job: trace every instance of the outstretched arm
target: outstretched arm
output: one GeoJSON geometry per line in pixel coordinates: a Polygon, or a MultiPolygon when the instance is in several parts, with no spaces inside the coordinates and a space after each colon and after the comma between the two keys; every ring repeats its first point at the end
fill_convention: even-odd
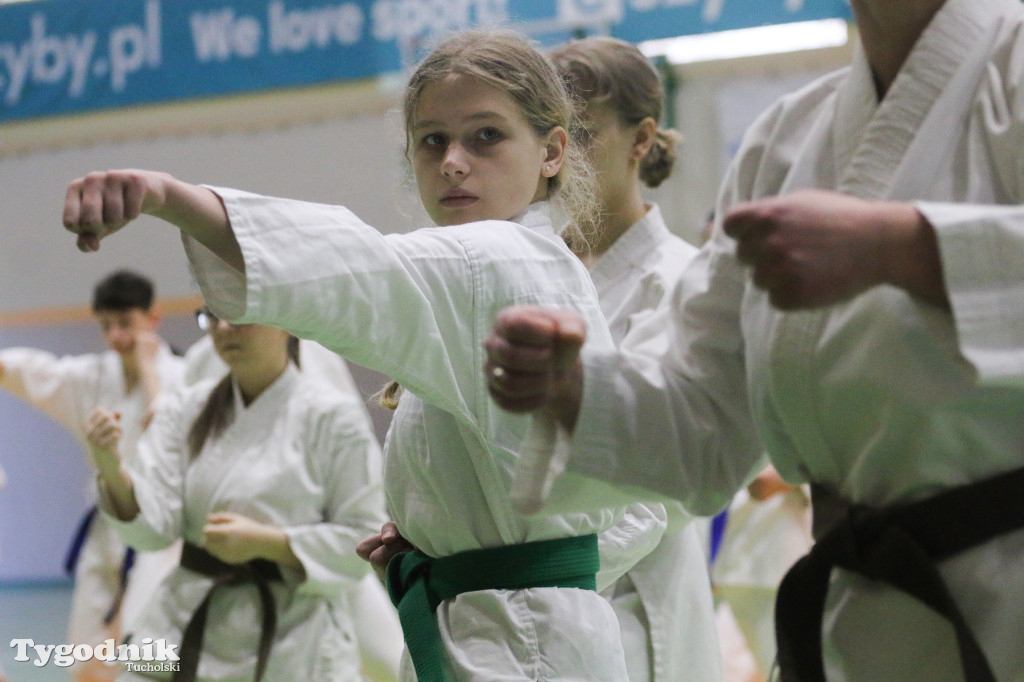
{"type": "MultiPolygon", "coordinates": [[[[737,241],[737,258],[752,269],[753,283],[769,293],[773,305],[784,310],[826,306],[847,299],[883,282],[899,287],[914,296],[944,308],[949,308],[935,230],[913,205],[896,202],[871,202],[834,192],[804,189],[791,194],[737,205],[724,218],[724,230],[737,241]]],[[[570,433],[574,427],[582,395],[583,372],[578,353],[586,331],[580,317],[569,311],[513,306],[501,312],[485,345],[489,356],[486,367],[491,395],[502,408],[520,412],[541,409],[551,412],[570,433]]]]}
{"type": "Polygon", "coordinates": [[[174,225],[201,243],[230,265],[244,271],[244,262],[222,202],[211,190],[181,181],[166,173],[129,169],[90,173],[71,182],[66,193],[63,220],[65,227],[77,236],[77,247],[84,252],[98,251],[101,240],[117,231],[142,214],[152,215],[174,225]]]}

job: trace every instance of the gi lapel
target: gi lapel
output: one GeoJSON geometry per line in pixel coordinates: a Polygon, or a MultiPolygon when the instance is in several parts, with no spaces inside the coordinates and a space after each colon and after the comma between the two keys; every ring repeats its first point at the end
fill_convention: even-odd
{"type": "Polygon", "coordinates": [[[207,443],[199,457],[190,464],[186,477],[187,508],[191,524],[200,523],[200,530],[208,512],[224,509],[222,499],[244,499],[255,492],[252,485],[254,473],[252,458],[254,452],[263,452],[265,448],[279,446],[271,436],[276,425],[286,412],[284,406],[298,377],[297,369],[290,365],[284,373],[248,406],[243,408],[234,386],[235,414],[233,420],[220,436],[207,443]],[[233,486],[246,488],[231,493],[233,486]]]}
{"type": "MultiPolygon", "coordinates": [[[[983,13],[982,19],[973,18],[960,0],[952,0],[921,39],[883,101],[878,104],[870,68],[862,51],[857,49],[849,75],[812,125],[779,193],[784,194],[802,188],[826,188],[868,199],[928,197],[937,176],[936,170],[949,162],[975,97],[975,91],[988,61],[988,51],[1002,25],[998,12],[983,13]]],[[[804,457],[804,474],[813,480],[839,482],[844,474],[829,455],[830,449],[819,431],[820,420],[815,360],[825,329],[831,317],[849,305],[820,310],[772,314],[771,392],[792,409],[786,409],[787,429],[800,453],[814,453],[812,461],[804,457]]]]}
{"type": "MultiPolygon", "coordinates": [[[[837,190],[867,199],[901,198],[916,199],[929,197],[929,190],[938,174],[935,170],[948,164],[954,145],[962,139],[961,133],[974,101],[977,88],[989,59],[989,51],[1002,25],[1001,16],[991,17],[987,23],[958,10],[957,3],[951,0],[947,9],[939,13],[915,46],[896,79],[868,123],[848,163],[840,168],[837,190]]],[[[861,53],[854,68],[860,75],[846,84],[859,94],[838,98],[842,108],[836,112],[833,140],[848,134],[844,126],[860,114],[852,110],[863,106],[864,73],[869,74],[869,68],[861,53]]]]}

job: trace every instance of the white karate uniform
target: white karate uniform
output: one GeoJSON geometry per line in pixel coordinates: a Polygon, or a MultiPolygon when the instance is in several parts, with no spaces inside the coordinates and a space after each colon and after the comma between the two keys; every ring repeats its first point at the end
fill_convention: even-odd
{"type": "MultiPolygon", "coordinates": [[[[355,586],[348,590],[348,598],[364,671],[375,682],[391,682],[398,679],[400,662],[404,644],[397,612],[376,575],[370,572],[355,586]]],[[[322,381],[353,398],[353,420],[359,412],[372,428],[372,422],[363,397],[351,374],[344,358],[307,339],[299,339],[299,353],[301,372],[309,380],[322,381]]],[[[185,353],[185,384],[191,385],[208,378],[220,378],[230,370],[216,353],[211,337],[208,333],[194,343],[185,353]]]]}
{"type": "MultiPolygon", "coordinates": [[[[120,412],[122,432],[121,446],[127,460],[132,459],[149,410],[143,388],[139,385],[127,393],[120,356],[113,349],[101,353],[59,357],[42,350],[19,347],[0,350],[0,359],[5,369],[0,386],[45,413],[66,428],[80,444],[91,467],[85,430],[88,418],[96,408],[101,407],[120,412]]],[[[100,515],[95,515],[78,557],[68,633],[68,643],[96,645],[111,635],[102,620],[114,602],[120,581],[120,571],[126,546],[100,515]]],[[[178,561],[172,551],[153,554],[137,553],[122,606],[122,617],[130,616],[131,604],[144,601],[153,585],[146,577],[161,575],[178,561]]],[[[156,362],[162,392],[174,391],[180,386],[183,369],[182,359],[174,355],[166,344],[161,344],[156,362]]],[[[95,496],[91,481],[87,493],[90,504],[95,496]]]]}
{"type": "MultiPolygon", "coordinates": [[[[602,594],[610,599],[622,629],[630,682],[712,682],[723,678],[718,648],[708,572],[701,541],[689,517],[677,503],[670,504],[673,520],[657,547],[602,594]]],[[[668,297],[684,265],[696,255],[697,249],[669,231],[657,205],[651,205],[643,218],[627,230],[589,269],[614,341],[620,346],[652,348],[667,338],[667,325],[660,329],[644,324],[656,309],[669,304],[668,297]]]]}
{"type": "MultiPolygon", "coordinates": [[[[490,400],[483,371],[485,339],[499,310],[514,303],[560,306],[579,310],[591,326],[591,343],[612,347],[591,280],[583,266],[553,231],[545,202],[533,205],[513,222],[487,221],[383,236],[344,208],[256,196],[218,188],[245,258],[243,275],[186,237],[186,247],[203,294],[214,313],[226,319],[264,322],[316,340],[357,363],[395,378],[405,389],[386,440],[385,486],[389,512],[403,536],[429,556],[440,557],[469,550],[597,533],[612,527],[622,511],[602,508],[592,512],[525,518],[514,511],[509,496],[512,474],[530,417],[503,412],[490,400]]],[[[580,589],[532,588],[512,591],[484,590],[466,593],[441,603],[436,614],[453,679],[485,682],[530,679],[622,682],[626,677],[618,625],[610,605],[595,592],[580,589]]],[[[565,494],[592,498],[604,486],[583,486],[565,494]]],[[[614,560],[602,555],[602,569],[615,570],[614,560]]]]}
{"type": "MultiPolygon", "coordinates": [[[[761,440],[786,480],[825,483],[849,501],[877,506],[905,503],[1021,466],[1024,435],[1024,208],[1024,92],[1022,88],[1024,8],[1017,0],[948,0],[926,28],[881,104],[865,56],[858,50],[852,66],[816,82],[775,104],[752,126],[726,178],[717,211],[720,217],[734,203],[811,187],[838,190],[869,199],[912,200],[936,229],[952,314],[888,286],[878,286],[843,304],[790,314],[772,308],[734,256],[735,244],[719,230],[681,279],[672,342],[660,362],[588,351],[584,397],[569,470],[679,497],[693,509],[719,507],[760,465],[761,440]]],[[[905,593],[838,569],[833,574],[824,621],[824,653],[830,680],[951,682],[962,678],[951,626],[905,593]]],[[[1024,590],[1024,532],[1012,532],[941,562],[940,571],[1000,680],[1024,680],[1023,614],[1018,597],[1024,590]]]]}
{"type": "MultiPolygon", "coordinates": [[[[305,377],[291,364],[281,376],[246,407],[235,387],[235,417],[221,434],[209,437],[194,461],[188,449],[188,433],[217,380],[204,381],[168,399],[140,442],[136,460],[129,468],[141,512],[129,522],[108,518],[130,545],[143,549],[158,549],[180,538],[200,546],[207,514],[227,510],[280,527],[287,533],[290,547],[302,563],[304,573],[281,566],[284,581],[270,583],[277,605],[277,628],[266,672],[267,680],[360,680],[359,661],[346,590],[364,577],[370,567],[355,554],[355,545],[365,536],[378,530],[385,517],[378,441],[351,397],[305,377]]],[[[249,584],[219,587],[210,604],[197,676],[210,680],[251,680],[256,660],[262,611],[256,590],[249,584]]],[[[212,579],[178,566],[162,583],[130,632],[135,644],[147,637],[179,645],[184,627],[211,587],[212,579]]]]}

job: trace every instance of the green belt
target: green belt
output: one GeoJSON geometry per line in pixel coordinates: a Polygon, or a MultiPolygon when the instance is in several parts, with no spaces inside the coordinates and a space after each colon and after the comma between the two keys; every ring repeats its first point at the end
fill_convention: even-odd
{"type": "Polygon", "coordinates": [[[537,587],[562,587],[596,590],[596,574],[600,565],[596,534],[464,552],[434,560],[419,551],[395,555],[388,564],[386,584],[391,600],[397,607],[405,639],[419,682],[446,682],[443,663],[444,657],[435,611],[440,602],[465,592],[499,589],[513,590],[537,587]]]}

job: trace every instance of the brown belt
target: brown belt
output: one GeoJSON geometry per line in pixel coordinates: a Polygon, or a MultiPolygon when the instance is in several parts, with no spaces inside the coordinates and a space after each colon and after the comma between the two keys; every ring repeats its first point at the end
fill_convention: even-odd
{"type": "Polygon", "coordinates": [[[798,561],[784,577],[777,596],[775,621],[780,672],[784,682],[824,682],[821,641],[823,611],[832,567],[839,567],[890,585],[912,596],[949,620],[955,631],[966,682],[996,682],[990,665],[936,568],[940,561],[1006,533],[1024,528],[1024,469],[1018,469],[981,481],[952,489],[921,501],[884,509],[849,504],[823,486],[811,486],[816,542],[809,554],[798,561]]]}
{"type": "Polygon", "coordinates": [[[274,638],[277,617],[275,600],[268,583],[283,580],[278,565],[266,560],[258,559],[242,564],[228,564],[218,559],[200,547],[186,542],[182,548],[181,567],[214,579],[213,584],[185,627],[179,652],[180,663],[179,668],[172,677],[172,682],[193,682],[196,677],[204,636],[206,619],[212,595],[220,587],[252,582],[258,589],[262,608],[262,620],[257,662],[254,680],[259,682],[264,674],[274,638]]]}

